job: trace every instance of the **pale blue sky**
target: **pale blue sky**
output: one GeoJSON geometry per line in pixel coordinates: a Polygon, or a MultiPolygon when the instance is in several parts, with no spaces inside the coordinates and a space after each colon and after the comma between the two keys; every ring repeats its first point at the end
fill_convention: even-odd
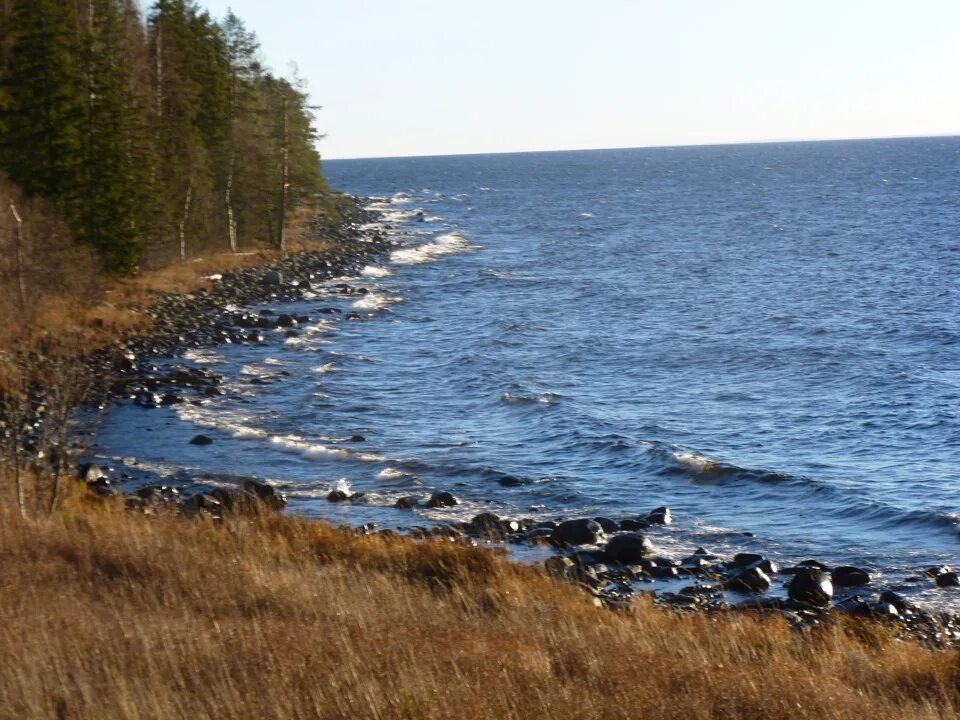
{"type": "Polygon", "coordinates": [[[329,135],[320,145],[326,158],[617,147],[802,139],[960,134],[960,0],[485,0],[481,2],[454,0],[199,0],[218,18],[231,6],[260,37],[266,62],[280,74],[295,60],[315,102],[324,106],[318,126],[329,135]]]}

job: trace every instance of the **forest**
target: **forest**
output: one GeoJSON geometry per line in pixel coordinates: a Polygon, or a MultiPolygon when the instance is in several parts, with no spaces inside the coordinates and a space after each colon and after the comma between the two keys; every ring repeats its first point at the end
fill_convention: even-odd
{"type": "Polygon", "coordinates": [[[283,248],[285,224],[291,214],[326,191],[316,147],[319,138],[306,88],[293,71],[283,77],[270,71],[261,60],[257,38],[232,12],[219,21],[191,0],[158,0],[141,12],[135,0],[0,0],[0,272],[25,303],[34,277],[48,278],[67,268],[87,267],[121,278],[144,266],[177,262],[206,253],[238,250],[267,243],[283,248]]]}

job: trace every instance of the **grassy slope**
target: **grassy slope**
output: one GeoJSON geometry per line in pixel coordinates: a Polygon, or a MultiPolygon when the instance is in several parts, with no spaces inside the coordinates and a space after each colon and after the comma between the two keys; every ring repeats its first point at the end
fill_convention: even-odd
{"type": "Polygon", "coordinates": [[[30,521],[0,513],[0,718],[684,718],[866,718],[870,720],[956,717],[960,656],[891,640],[876,630],[839,625],[804,637],[778,619],[726,618],[680,615],[639,603],[631,614],[597,609],[576,588],[557,585],[538,572],[506,563],[490,552],[444,543],[362,537],[287,516],[228,521],[221,526],[171,517],[141,518],[105,506],[93,509],[75,504],[55,519],[30,521]]]}

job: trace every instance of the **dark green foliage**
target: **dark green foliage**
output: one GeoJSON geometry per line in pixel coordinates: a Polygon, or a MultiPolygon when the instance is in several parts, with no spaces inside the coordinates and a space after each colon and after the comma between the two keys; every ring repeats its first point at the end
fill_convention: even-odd
{"type": "Polygon", "coordinates": [[[315,146],[317,138],[307,97],[298,83],[272,77],[260,63],[256,38],[232,12],[220,25],[192,0],[157,0],[143,19],[132,0],[0,0],[0,166],[27,194],[47,197],[67,220],[77,239],[98,249],[105,267],[117,273],[130,273],[145,256],[163,258],[278,239],[284,158],[288,169],[285,201],[289,212],[325,190],[315,146]]]}

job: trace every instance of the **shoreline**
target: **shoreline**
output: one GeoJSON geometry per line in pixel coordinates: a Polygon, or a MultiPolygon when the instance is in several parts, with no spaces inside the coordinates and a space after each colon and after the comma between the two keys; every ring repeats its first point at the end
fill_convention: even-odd
{"type": "MultiPolygon", "coordinates": [[[[507,547],[523,545],[554,553],[545,561],[546,571],[554,577],[579,584],[603,606],[622,609],[639,596],[652,595],[656,603],[675,609],[712,613],[745,611],[776,612],[800,628],[818,623],[837,612],[888,623],[933,645],[960,644],[960,622],[954,614],[920,609],[892,588],[874,587],[865,571],[851,567],[830,568],[812,559],[791,568],[779,568],[768,558],[742,553],[733,558],[722,558],[701,549],[685,559],[663,557],[649,546],[648,529],[671,522],[670,509],[660,507],[646,516],[626,518],[560,518],[556,521],[503,518],[484,512],[470,520],[411,526],[406,534],[418,539],[437,538],[507,547]],[[798,589],[784,591],[786,578],[798,585],[798,589]]],[[[149,358],[182,354],[185,350],[228,343],[263,342],[261,331],[285,328],[295,335],[298,318],[272,313],[255,315],[247,308],[263,302],[296,302],[313,282],[358,274],[366,261],[395,247],[390,239],[363,237],[356,221],[343,231],[338,249],[289,255],[278,262],[223,275],[209,292],[167,296],[150,309],[156,327],[149,335],[126,344],[126,353],[109,368],[120,373],[104,398],[126,398],[145,409],[195,402],[218,393],[219,376],[196,368],[148,369],[149,358]]],[[[89,465],[81,469],[81,476],[93,491],[109,497],[120,488],[128,508],[148,514],[174,509],[187,514],[218,518],[264,504],[275,510],[286,505],[278,489],[251,477],[210,475],[211,485],[193,482],[185,492],[163,478],[133,483],[89,465]]],[[[395,507],[408,510],[419,504],[438,509],[460,503],[451,493],[435,492],[430,498],[404,497],[395,507]]],[[[346,505],[362,500],[362,495],[333,489],[326,500],[346,505]]],[[[357,529],[362,533],[391,534],[397,531],[366,526],[357,529]]],[[[345,295],[361,294],[347,282],[337,288],[345,295]]],[[[202,433],[193,439],[199,444],[206,442],[202,433]]]]}

